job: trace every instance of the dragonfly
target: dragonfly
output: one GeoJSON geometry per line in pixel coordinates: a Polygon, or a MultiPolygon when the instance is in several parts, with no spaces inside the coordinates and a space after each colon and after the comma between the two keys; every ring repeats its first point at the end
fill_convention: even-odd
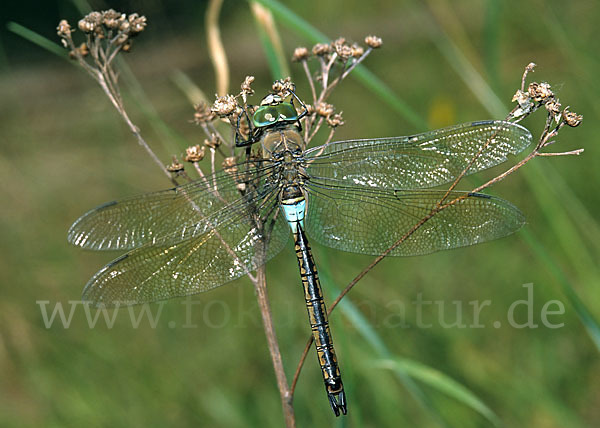
{"type": "Polygon", "coordinates": [[[83,300],[98,305],[112,306],[146,303],[208,291],[254,271],[278,254],[292,235],[311,329],[329,403],[336,416],[347,413],[347,400],[334,347],[319,277],[308,237],[324,246],[343,251],[380,256],[445,199],[457,201],[439,210],[390,252],[390,256],[412,256],[471,245],[504,237],[514,232],[524,224],[524,215],[510,202],[487,194],[438,189],[460,177],[501,164],[530,145],[532,137],[527,129],[515,123],[491,120],[466,123],[410,136],[337,141],[308,149],[302,133],[301,120],[309,111],[293,90],[286,97],[269,93],[251,115],[245,112],[249,130],[243,136],[238,119],[235,146],[249,148],[254,144],[260,144],[261,156],[247,156],[242,162],[194,181],[166,190],[139,195],[102,205],[81,216],[70,228],[67,239],[74,245],[91,250],[120,250],[125,252],[94,275],[84,288],[83,300]]]}

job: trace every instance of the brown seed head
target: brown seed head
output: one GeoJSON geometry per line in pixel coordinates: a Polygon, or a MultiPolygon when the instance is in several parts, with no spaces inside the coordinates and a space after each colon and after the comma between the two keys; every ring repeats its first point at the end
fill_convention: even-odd
{"type": "Polygon", "coordinates": [[[71,27],[69,23],[65,20],[64,19],[59,22],[57,29],[57,34],[61,37],[70,37],[71,35],[71,27]]]}
{"type": "Polygon", "coordinates": [[[307,115],[309,116],[313,115],[315,112],[315,107],[313,105],[309,104],[306,105],[307,115]]]}
{"type": "Polygon", "coordinates": [[[236,157],[228,157],[224,159],[222,163],[222,167],[224,171],[231,174],[232,173],[236,172],[238,169],[237,164],[236,157]]]}
{"type": "Polygon", "coordinates": [[[127,20],[123,20],[119,21],[119,26],[118,30],[124,34],[127,35],[130,33],[131,25],[129,21],[127,20]]]}
{"type": "Polygon", "coordinates": [[[561,114],[561,106],[560,102],[556,99],[551,100],[545,104],[545,107],[548,112],[554,116],[557,121],[561,114]]]}
{"type": "Polygon", "coordinates": [[[136,13],[134,13],[128,16],[128,20],[130,25],[130,30],[132,34],[132,35],[136,35],[144,30],[147,24],[147,20],[145,16],[140,16],[136,13]]]}
{"type": "Polygon", "coordinates": [[[115,29],[119,27],[121,21],[125,19],[125,14],[122,14],[112,9],[110,9],[102,12],[103,20],[104,25],[109,29],[115,29]]]}
{"type": "Polygon", "coordinates": [[[115,39],[116,44],[122,45],[126,43],[129,39],[129,36],[127,35],[128,34],[122,33],[115,39]]]}
{"type": "Polygon", "coordinates": [[[78,22],[78,27],[82,32],[86,33],[90,33],[94,31],[97,27],[97,24],[88,20],[86,16],[78,22]]]}
{"type": "Polygon", "coordinates": [[[197,124],[208,123],[213,121],[217,115],[213,112],[208,104],[204,102],[200,102],[200,103],[194,106],[194,110],[193,122],[197,124]]]}
{"type": "Polygon", "coordinates": [[[103,22],[104,20],[105,26],[106,24],[106,20],[117,20],[121,18],[124,14],[122,14],[118,12],[111,8],[102,12],[103,22]]]}
{"type": "Polygon", "coordinates": [[[284,79],[277,80],[273,83],[272,88],[273,92],[282,97],[286,97],[290,93],[295,91],[295,86],[291,80],[289,76],[284,79]]]}
{"type": "Polygon", "coordinates": [[[212,112],[221,117],[226,117],[234,113],[237,107],[237,103],[234,96],[229,94],[221,97],[217,96],[215,101],[211,108],[212,112]]]}
{"type": "Polygon", "coordinates": [[[304,60],[308,58],[310,54],[309,50],[305,47],[297,47],[294,51],[292,58],[292,61],[297,62],[304,60]]]}
{"type": "Polygon", "coordinates": [[[180,172],[184,170],[184,165],[179,162],[177,158],[174,155],[172,163],[166,166],[167,171],[171,172],[172,173],[176,173],[180,172]]]}
{"type": "Polygon", "coordinates": [[[328,117],[334,113],[335,109],[333,105],[323,102],[322,102],[315,106],[315,110],[318,115],[324,117],[328,117]]]}
{"type": "Polygon", "coordinates": [[[583,116],[578,114],[574,112],[568,111],[569,107],[568,107],[562,112],[562,116],[565,121],[566,124],[571,127],[576,127],[580,125],[583,119],[583,116]]]}
{"type": "Polygon", "coordinates": [[[542,102],[554,96],[554,95],[549,84],[544,82],[540,83],[533,82],[529,85],[528,90],[530,96],[534,101],[538,102],[542,102]]]}
{"type": "Polygon", "coordinates": [[[201,161],[205,156],[206,151],[204,146],[196,145],[195,146],[191,146],[186,149],[186,154],[184,158],[185,162],[190,162],[192,163],[201,161]]]}
{"type": "Polygon", "coordinates": [[[337,114],[333,114],[326,118],[327,124],[332,128],[336,128],[336,127],[344,125],[344,122],[341,113],[337,114]]]}
{"type": "Polygon", "coordinates": [[[351,53],[352,57],[357,58],[361,57],[364,53],[364,48],[355,43],[355,44],[352,45],[351,49],[351,53]]]}
{"type": "Polygon", "coordinates": [[[312,49],[312,53],[317,56],[324,56],[328,55],[331,51],[331,46],[328,44],[318,43],[314,45],[312,49]]]}
{"type": "Polygon", "coordinates": [[[205,146],[210,147],[208,148],[214,149],[218,148],[221,144],[222,142],[218,136],[219,135],[213,134],[212,133],[210,141],[209,139],[205,139],[204,142],[205,146]]]}
{"type": "Polygon", "coordinates": [[[373,35],[370,35],[365,38],[365,44],[371,48],[375,49],[380,47],[382,44],[382,39],[378,37],[373,35]]]}
{"type": "Polygon", "coordinates": [[[243,94],[248,95],[253,95],[255,91],[251,88],[251,84],[253,83],[255,79],[254,76],[246,76],[241,86],[241,90],[243,94]]]}
{"type": "Polygon", "coordinates": [[[345,38],[341,37],[332,42],[332,48],[341,59],[345,60],[349,59],[352,55],[352,48],[346,42],[345,38]]]}
{"type": "Polygon", "coordinates": [[[69,53],[70,59],[74,59],[80,56],[80,57],[84,57],[88,55],[89,54],[89,50],[86,44],[87,43],[83,43],[78,47],[77,47],[69,53]]]}
{"type": "Polygon", "coordinates": [[[116,19],[110,18],[105,18],[104,23],[105,26],[109,29],[115,29],[119,27],[120,23],[120,21],[116,19]]]}

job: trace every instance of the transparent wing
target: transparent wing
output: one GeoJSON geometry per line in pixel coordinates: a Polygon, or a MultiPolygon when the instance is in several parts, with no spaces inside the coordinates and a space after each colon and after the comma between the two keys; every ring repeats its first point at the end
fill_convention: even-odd
{"type": "Polygon", "coordinates": [[[429,188],[453,181],[467,166],[484,145],[488,143],[485,149],[470,168],[468,174],[489,168],[504,162],[509,154],[517,154],[526,148],[531,142],[532,137],[527,129],[517,124],[501,121],[483,121],[467,123],[412,136],[372,139],[340,141],[324,146],[310,149],[305,153],[309,164],[306,170],[309,177],[317,177],[328,178],[342,185],[357,185],[393,189],[408,189],[429,188]]]}
{"type": "MultiPolygon", "coordinates": [[[[434,190],[394,190],[346,186],[333,187],[311,183],[308,188],[309,192],[306,222],[306,229],[310,237],[325,246],[345,251],[373,255],[380,255],[431,212],[446,192],[434,190]]],[[[486,195],[454,191],[447,201],[457,198],[461,200],[437,213],[426,222],[404,242],[389,254],[396,256],[422,255],[442,250],[471,245],[503,237],[512,233],[521,227],[525,221],[523,214],[512,204],[504,200],[486,195]]]]}
{"type": "Polygon", "coordinates": [[[274,167],[270,162],[264,166],[253,167],[246,171],[246,164],[239,165],[237,172],[228,172],[220,171],[215,174],[175,188],[141,195],[105,204],[94,209],[81,216],[71,227],[68,232],[68,241],[83,248],[94,250],[128,250],[148,244],[155,244],[168,237],[181,241],[193,231],[197,234],[203,233],[207,227],[218,223],[224,207],[243,207],[249,198],[257,198],[269,192],[265,178],[274,167]]]}
{"type": "Polygon", "coordinates": [[[98,272],[87,284],[83,293],[83,300],[108,306],[137,304],[199,293],[214,288],[256,269],[282,250],[290,234],[288,226],[276,205],[276,197],[274,196],[258,207],[258,212],[264,220],[264,227],[258,227],[247,215],[231,215],[216,227],[192,238],[182,240],[173,244],[147,245],[135,249],[111,262],[98,272]],[[261,245],[264,239],[267,245],[261,245]]]}

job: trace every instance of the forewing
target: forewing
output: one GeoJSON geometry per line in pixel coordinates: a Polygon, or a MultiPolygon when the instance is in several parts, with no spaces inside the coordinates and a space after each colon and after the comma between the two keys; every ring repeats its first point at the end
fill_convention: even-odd
{"type": "Polygon", "coordinates": [[[166,190],[141,195],[105,204],[86,213],[77,220],[68,231],[68,240],[73,244],[90,250],[128,250],[148,244],[164,243],[166,237],[179,240],[189,237],[190,230],[194,230],[198,235],[219,222],[223,211],[227,207],[242,207],[247,200],[268,193],[265,177],[271,170],[271,166],[252,168],[250,175],[239,171],[235,173],[220,172],[181,186],[166,190]],[[248,184],[248,177],[253,177],[253,187],[248,184]],[[246,193],[242,194],[240,190],[244,185],[246,193]]]}
{"type": "Polygon", "coordinates": [[[467,171],[468,175],[491,167],[506,161],[509,154],[517,154],[529,146],[532,138],[530,132],[520,125],[503,121],[482,121],[462,124],[407,137],[401,137],[340,141],[324,146],[311,149],[306,153],[308,159],[307,174],[310,178],[327,178],[341,185],[356,185],[392,189],[413,189],[428,188],[451,182],[465,169],[481,150],[481,153],[467,171]]]}
{"type": "MultiPolygon", "coordinates": [[[[381,254],[412,229],[419,221],[427,216],[446,192],[434,190],[402,191],[345,186],[323,188],[311,183],[309,190],[306,223],[307,232],[311,238],[326,246],[344,251],[374,255],[381,254]]],[[[509,202],[496,197],[455,191],[450,194],[447,202],[459,198],[458,202],[451,204],[434,215],[389,254],[396,256],[422,255],[442,250],[471,245],[503,237],[512,233],[526,222],[521,212],[509,202]]]]}
{"type": "Polygon", "coordinates": [[[203,292],[221,285],[254,270],[281,251],[285,244],[289,235],[289,228],[276,206],[273,199],[259,210],[265,219],[263,228],[258,227],[247,217],[232,216],[217,227],[193,238],[183,240],[174,244],[160,245],[146,245],[130,252],[108,264],[89,281],[83,292],[83,300],[97,305],[116,306],[150,302],[203,292]],[[263,238],[268,240],[265,251],[262,242],[263,238]]]}

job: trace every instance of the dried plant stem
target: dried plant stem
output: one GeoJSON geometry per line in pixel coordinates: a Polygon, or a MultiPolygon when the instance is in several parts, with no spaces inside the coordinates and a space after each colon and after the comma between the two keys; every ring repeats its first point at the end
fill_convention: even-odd
{"type": "Polygon", "coordinates": [[[215,72],[217,90],[217,94],[224,95],[228,92],[229,80],[229,70],[227,58],[221,39],[220,30],[218,20],[223,2],[223,0],[210,0],[205,17],[207,41],[210,56],[215,72]]]}
{"type": "Polygon", "coordinates": [[[286,427],[291,428],[296,426],[294,411],[292,403],[293,395],[288,383],[283,366],[282,358],[277,340],[267,293],[265,265],[263,265],[257,269],[257,274],[256,278],[253,282],[256,292],[257,299],[262,317],[264,329],[277,381],[278,388],[280,392],[282,406],[286,427]]]}
{"type": "Polygon", "coordinates": [[[305,73],[311,89],[312,99],[313,105],[315,105],[317,101],[316,89],[315,88],[314,81],[311,74],[310,70],[308,66],[308,62],[304,58],[302,61],[302,66],[305,73]]]}

